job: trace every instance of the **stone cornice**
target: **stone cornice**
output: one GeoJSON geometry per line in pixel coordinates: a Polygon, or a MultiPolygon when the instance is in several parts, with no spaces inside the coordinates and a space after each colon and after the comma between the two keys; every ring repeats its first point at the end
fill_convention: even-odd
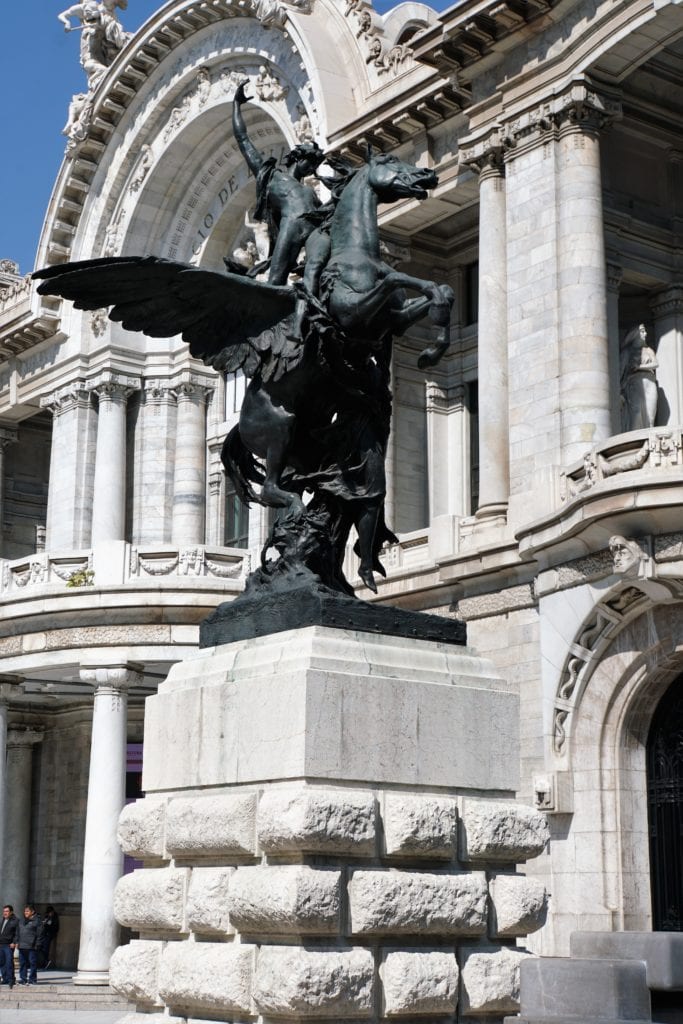
{"type": "Polygon", "coordinates": [[[498,112],[496,122],[482,127],[460,142],[460,160],[481,170],[487,166],[492,167],[503,157],[507,162],[522,153],[570,132],[599,132],[621,117],[621,105],[616,99],[596,89],[589,79],[582,76],[571,80],[564,88],[536,101],[533,106],[519,112],[498,112]]]}
{"type": "Polygon", "coordinates": [[[649,303],[654,315],[658,319],[669,316],[675,316],[683,314],[683,285],[678,285],[661,292],[654,296],[649,303]]]}

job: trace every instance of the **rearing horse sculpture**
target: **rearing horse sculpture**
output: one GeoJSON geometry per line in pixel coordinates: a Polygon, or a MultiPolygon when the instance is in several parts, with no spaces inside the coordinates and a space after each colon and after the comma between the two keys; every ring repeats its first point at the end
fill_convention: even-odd
{"type": "Polygon", "coordinates": [[[192,354],[217,369],[232,372],[241,368],[250,379],[237,427],[227,437],[222,456],[226,470],[243,498],[284,510],[269,539],[282,556],[275,564],[263,561],[257,583],[266,585],[275,573],[307,571],[333,589],[352,593],[341,568],[347,538],[352,525],[357,529],[361,579],[375,591],[374,571],[383,572],[378,553],[384,541],[396,539],[384,522],[385,473],[384,465],[391,413],[389,382],[392,336],[427,315],[438,328],[438,339],[420,355],[419,366],[433,365],[446,350],[453,293],[450,288],[395,271],[381,260],[377,213],[378,204],[406,197],[424,199],[437,182],[434,172],[376,153],[363,167],[348,174],[327,223],[313,231],[305,245],[316,274],[305,275],[306,286],[272,285],[229,273],[218,273],[149,256],[111,258],[57,266],[38,272],[41,293],[71,298],[81,310],[112,306],[109,317],[126,327],[158,338],[182,334],[192,354]],[[313,496],[306,507],[305,492],[313,496]],[[419,294],[407,298],[406,289],[419,294]]]}

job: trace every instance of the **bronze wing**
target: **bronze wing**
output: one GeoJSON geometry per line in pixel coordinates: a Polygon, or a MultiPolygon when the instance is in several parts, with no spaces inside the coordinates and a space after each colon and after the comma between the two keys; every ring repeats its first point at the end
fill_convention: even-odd
{"type": "Polygon", "coordinates": [[[251,377],[271,355],[266,341],[272,328],[294,312],[296,300],[295,290],[285,286],[274,286],[241,276],[210,271],[152,256],[105,258],[57,265],[37,271],[33,276],[41,281],[38,292],[72,300],[77,309],[90,310],[110,307],[109,318],[131,331],[140,331],[151,337],[169,338],[179,334],[189,344],[192,355],[218,370],[233,372],[240,368],[251,377]]]}

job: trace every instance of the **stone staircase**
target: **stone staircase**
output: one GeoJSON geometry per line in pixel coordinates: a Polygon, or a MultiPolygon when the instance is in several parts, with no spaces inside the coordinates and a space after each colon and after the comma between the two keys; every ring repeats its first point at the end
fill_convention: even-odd
{"type": "Polygon", "coordinates": [[[23,986],[18,983],[11,989],[0,983],[0,1007],[4,1010],[39,1010],[80,1011],[119,1010],[123,1014],[136,1008],[108,986],[86,986],[72,984],[73,972],[51,971],[39,971],[37,985],[23,986]]]}

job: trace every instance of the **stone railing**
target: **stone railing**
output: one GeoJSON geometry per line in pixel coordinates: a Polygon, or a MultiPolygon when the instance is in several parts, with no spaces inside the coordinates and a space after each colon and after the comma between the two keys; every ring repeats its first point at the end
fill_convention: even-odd
{"type": "Polygon", "coordinates": [[[656,427],[648,430],[641,430],[619,435],[591,447],[581,462],[575,463],[560,474],[560,502],[569,503],[603,482],[613,480],[615,484],[622,484],[621,476],[628,474],[629,481],[632,474],[680,474],[683,463],[683,436],[681,428],[656,427]]]}
{"type": "MultiPolygon", "coordinates": [[[[387,572],[387,577],[398,577],[402,575],[411,573],[413,569],[426,566],[430,562],[429,545],[429,528],[400,535],[398,544],[386,545],[379,556],[387,572]]],[[[344,572],[348,580],[357,586],[360,582],[358,575],[359,558],[353,553],[353,541],[347,547],[344,563],[344,572]]]]}
{"type": "Polygon", "coordinates": [[[542,853],[549,835],[544,815],[515,803],[368,789],[298,785],[169,799],[148,797],[124,809],[119,825],[119,841],[127,854],[144,860],[147,866],[119,880],[113,904],[117,920],[143,937],[117,950],[111,962],[110,984],[144,1011],[199,1018],[217,1011],[232,1018],[369,1020],[424,1017],[450,1021],[473,1016],[498,1022],[504,1013],[517,1013],[520,963],[530,955],[514,943],[544,925],[548,896],[541,881],[513,872],[518,863],[542,853]]]}
{"type": "Polygon", "coordinates": [[[0,560],[0,595],[19,597],[29,591],[46,587],[79,589],[85,587],[130,584],[136,586],[141,582],[168,579],[169,585],[181,580],[203,579],[216,582],[229,581],[241,584],[250,570],[250,557],[247,551],[216,546],[198,545],[186,548],[170,545],[131,545],[120,542],[122,558],[113,558],[109,544],[99,549],[54,553],[42,552],[12,560],[0,560]]]}

